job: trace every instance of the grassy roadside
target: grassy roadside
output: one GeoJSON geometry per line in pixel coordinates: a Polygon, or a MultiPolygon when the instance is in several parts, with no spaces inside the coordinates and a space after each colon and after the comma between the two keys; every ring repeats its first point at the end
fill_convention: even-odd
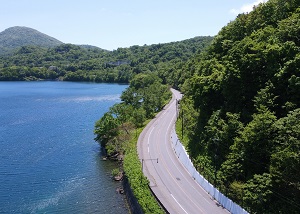
{"type": "MultiPolygon", "coordinates": [[[[138,156],[137,145],[138,140],[139,136],[144,129],[147,125],[152,119],[149,119],[144,122],[143,126],[137,129],[133,132],[131,132],[131,139],[128,143],[125,150],[125,154],[123,164],[123,168],[127,177],[134,194],[142,208],[145,214],[151,214],[155,213],[156,214],[165,213],[164,211],[158,203],[155,197],[152,193],[149,186],[149,181],[144,175],[142,171],[142,167],[141,162],[138,156]]],[[[168,100],[165,101],[164,106],[168,104],[171,101],[172,97],[171,95],[168,100]]]]}
{"type": "Polygon", "coordinates": [[[142,169],[141,163],[138,156],[137,150],[137,146],[138,138],[141,132],[142,132],[146,125],[151,120],[147,120],[144,126],[131,133],[131,140],[128,142],[124,157],[123,166],[124,170],[134,194],[142,208],[145,214],[160,213],[164,213],[163,209],[159,205],[152,193],[149,187],[149,182],[147,178],[143,174],[141,169],[142,169]]]}

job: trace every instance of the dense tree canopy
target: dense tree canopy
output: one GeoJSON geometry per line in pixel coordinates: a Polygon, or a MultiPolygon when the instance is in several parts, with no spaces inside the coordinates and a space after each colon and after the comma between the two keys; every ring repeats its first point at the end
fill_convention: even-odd
{"type": "Polygon", "coordinates": [[[96,139],[101,145],[105,147],[109,157],[113,157],[120,156],[124,157],[123,166],[126,173],[126,176],[135,195],[145,214],[146,213],[163,213],[163,211],[153,196],[149,188],[149,181],[143,175],[141,163],[138,157],[136,149],[138,134],[145,125],[146,120],[150,119],[158,112],[162,109],[165,104],[169,101],[171,94],[169,87],[161,83],[161,79],[154,73],[149,72],[147,73],[138,73],[130,82],[130,86],[121,94],[121,102],[112,106],[106,114],[96,122],[94,131],[96,135],[96,139]]]}
{"type": "MultiPolygon", "coordinates": [[[[139,73],[131,81],[129,87],[122,93],[121,98],[122,102],[111,107],[109,112],[106,113],[96,122],[95,127],[96,140],[109,150],[110,153],[118,152],[123,153],[126,147],[119,145],[117,149],[115,146],[115,142],[118,137],[128,135],[132,128],[139,128],[144,124],[145,120],[153,117],[155,113],[159,112],[169,99],[170,93],[168,86],[162,84],[160,79],[155,74],[151,73],[146,74],[144,73],[139,73]]],[[[123,143],[127,141],[124,139],[123,143]]]]}
{"type": "Polygon", "coordinates": [[[206,52],[199,54],[188,61],[182,68],[184,73],[189,73],[181,87],[185,95],[180,107],[184,114],[183,122],[190,125],[184,130],[187,147],[195,164],[201,173],[231,198],[253,213],[300,213],[300,178],[299,174],[300,152],[299,120],[300,98],[300,43],[299,39],[300,27],[300,0],[270,0],[266,3],[261,4],[248,14],[241,14],[219,32],[206,52]]]}
{"type": "Polygon", "coordinates": [[[0,80],[25,80],[46,79],[51,80],[58,79],[68,81],[82,81],[127,83],[137,74],[141,73],[154,72],[164,77],[164,82],[171,83],[168,72],[170,68],[181,62],[185,62],[195,53],[204,49],[212,41],[212,37],[195,37],[195,38],[182,41],[163,44],[139,46],[133,46],[129,48],[119,48],[113,51],[108,51],[89,46],[80,46],[68,44],[64,44],[51,48],[46,48],[35,46],[23,46],[16,50],[14,54],[4,56],[0,56],[0,80]]]}

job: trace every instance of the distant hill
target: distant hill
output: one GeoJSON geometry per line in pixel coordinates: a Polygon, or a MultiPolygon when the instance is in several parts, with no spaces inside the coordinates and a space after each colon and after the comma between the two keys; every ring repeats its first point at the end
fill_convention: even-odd
{"type": "Polygon", "coordinates": [[[151,72],[156,73],[162,78],[163,82],[172,85],[177,85],[183,83],[181,76],[188,77],[191,72],[186,72],[182,75],[182,63],[186,61],[195,54],[199,54],[203,50],[211,43],[213,37],[196,37],[188,40],[161,44],[138,46],[134,46],[127,48],[119,48],[113,51],[109,51],[89,45],[83,45],[63,44],[50,48],[33,45],[22,46],[14,51],[9,55],[0,55],[0,81],[7,80],[11,81],[15,80],[56,79],[71,81],[115,82],[122,83],[128,83],[137,73],[147,73],[151,72]]]}
{"type": "Polygon", "coordinates": [[[0,55],[11,53],[14,50],[23,46],[34,45],[32,46],[50,47],[54,47],[63,44],[62,42],[56,39],[31,28],[25,27],[15,26],[17,27],[12,27],[5,30],[0,33],[0,55]]]}
{"type": "Polygon", "coordinates": [[[84,44],[81,44],[76,46],[80,46],[78,47],[88,50],[92,50],[90,51],[94,50],[101,51],[109,52],[109,50],[103,49],[96,46],[84,44]]]}

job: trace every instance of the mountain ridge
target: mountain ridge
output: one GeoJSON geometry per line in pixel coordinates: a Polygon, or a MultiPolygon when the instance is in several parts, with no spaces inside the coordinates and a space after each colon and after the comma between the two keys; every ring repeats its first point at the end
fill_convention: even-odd
{"type": "MultiPolygon", "coordinates": [[[[70,44],[72,43],[66,43],[62,42],[57,39],[39,31],[33,28],[28,27],[24,26],[13,26],[15,27],[10,27],[0,32],[0,56],[6,55],[10,55],[17,51],[21,48],[25,46],[37,46],[45,48],[52,48],[61,45],[66,44],[70,44]]],[[[178,42],[182,42],[184,43],[188,42],[192,40],[196,41],[204,37],[213,37],[211,36],[195,36],[195,37],[182,40],[156,44],[144,45],[145,46],[152,46],[168,44],[174,44],[178,42]]],[[[91,50],[96,50],[94,49],[110,52],[115,50],[107,50],[97,46],[89,44],[72,44],[80,47],[84,49],[91,50]]],[[[129,47],[118,47],[122,49],[137,47],[142,47],[139,45],[133,45],[129,47]]]]}
{"type": "Polygon", "coordinates": [[[65,44],[53,37],[47,35],[36,30],[32,28],[21,26],[15,26],[5,29],[4,31],[0,32],[0,55],[12,53],[14,50],[23,46],[27,46],[31,45],[36,46],[46,47],[46,48],[50,47],[54,47],[63,44],[65,44]]]}

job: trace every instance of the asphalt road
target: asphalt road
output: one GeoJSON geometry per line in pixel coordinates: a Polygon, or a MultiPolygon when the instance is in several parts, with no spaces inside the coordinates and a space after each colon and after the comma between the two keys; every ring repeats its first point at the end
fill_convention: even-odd
{"type": "Polygon", "coordinates": [[[173,97],[169,104],[150,122],[141,134],[138,141],[138,153],[143,165],[143,172],[150,182],[150,187],[154,193],[169,213],[196,214],[205,213],[209,214],[216,213],[229,213],[227,210],[218,205],[218,204],[192,177],[180,162],[171,146],[171,130],[174,129],[176,118],[176,100],[181,99],[181,94],[177,91],[172,89],[173,97]]]}

